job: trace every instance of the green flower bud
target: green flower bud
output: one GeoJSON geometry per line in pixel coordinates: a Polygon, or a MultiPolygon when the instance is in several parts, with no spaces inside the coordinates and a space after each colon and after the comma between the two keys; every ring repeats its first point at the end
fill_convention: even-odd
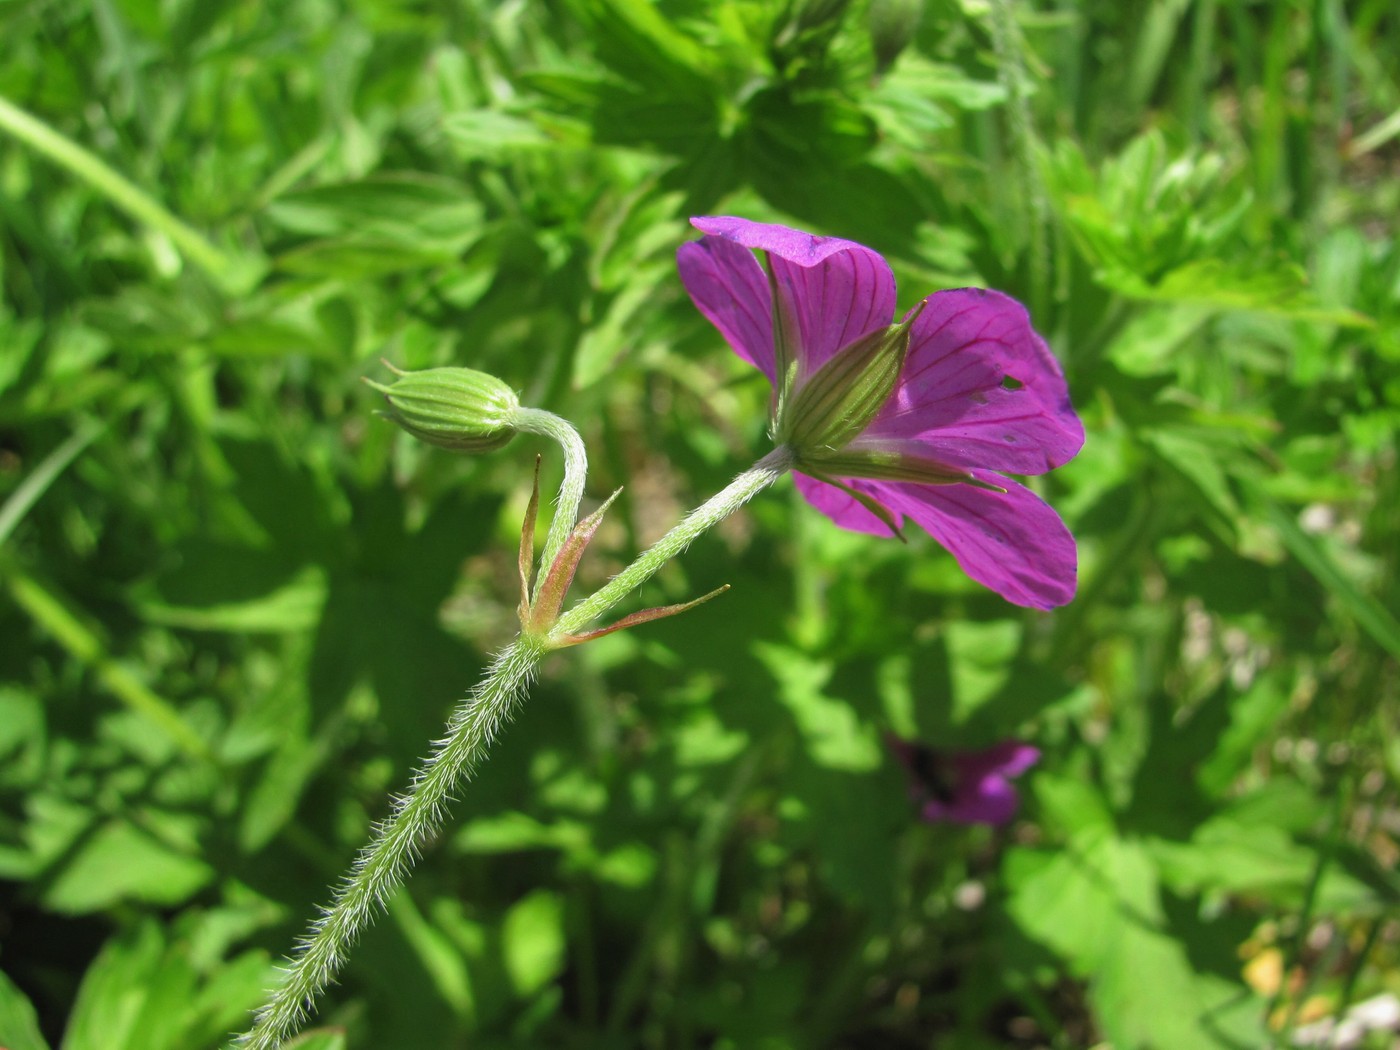
{"type": "Polygon", "coordinates": [[[454,367],[441,367],[406,373],[390,366],[396,377],[388,387],[365,378],[365,383],[384,395],[389,405],[388,411],[381,413],[418,439],[451,451],[469,453],[487,452],[503,447],[515,434],[519,401],[513,390],[498,378],[476,370],[454,367]]]}

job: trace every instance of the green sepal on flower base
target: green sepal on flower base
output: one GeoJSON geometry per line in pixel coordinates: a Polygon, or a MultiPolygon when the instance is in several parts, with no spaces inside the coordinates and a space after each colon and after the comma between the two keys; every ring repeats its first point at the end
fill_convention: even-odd
{"type": "Polygon", "coordinates": [[[413,436],[437,447],[460,453],[483,453],[501,448],[517,434],[521,407],[515,392],[503,381],[487,373],[460,367],[443,367],[404,372],[385,361],[384,365],[394,373],[395,380],[386,386],[365,377],[364,383],[385,396],[390,410],[381,413],[413,436]]]}
{"type": "Polygon", "coordinates": [[[533,586],[533,540],[539,504],[539,461],[537,456],[531,495],[523,523],[518,559],[521,587],[521,598],[518,610],[523,636],[543,639],[548,648],[562,648],[579,644],[619,630],[681,613],[707,601],[730,588],[728,583],[691,602],[642,610],[628,615],[610,626],[580,633],[556,633],[554,629],[583,554],[602,523],[604,515],[621,491],[617,490],[595,511],[577,522],[549,566],[541,566],[544,575],[536,590],[533,586]]]}
{"type": "Polygon", "coordinates": [[[893,392],[907,357],[912,325],[924,308],[921,301],[903,321],[871,332],[847,347],[807,377],[796,376],[794,390],[780,403],[776,417],[774,440],[793,449],[800,461],[812,456],[840,450],[866,429],[893,392]]]}
{"type": "Polygon", "coordinates": [[[840,480],[844,477],[907,481],[925,484],[967,484],[993,489],[966,471],[887,447],[854,447],[853,443],[882,409],[897,384],[907,356],[912,328],[927,303],[922,300],[901,322],[875,330],[848,346],[804,380],[800,377],[788,339],[797,326],[774,305],[775,359],[780,373],[789,375],[775,413],[774,440],[792,450],[796,469],[847,494],[886,525],[901,542],[906,540],[892,512],[873,497],[840,480]]]}

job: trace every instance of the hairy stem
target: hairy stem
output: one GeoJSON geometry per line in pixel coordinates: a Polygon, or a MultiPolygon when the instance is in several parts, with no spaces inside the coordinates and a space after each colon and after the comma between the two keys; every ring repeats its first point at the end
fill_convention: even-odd
{"type": "Polygon", "coordinates": [[[253,1028],[239,1039],[237,1045],[252,1050],[273,1050],[297,1032],[313,1002],[340,970],[360,932],[370,924],[402,882],[414,856],[438,832],[453,790],[470,776],[528,686],[548,650],[536,640],[521,637],[499,653],[488,674],[450,719],[446,733],[417,772],[408,793],[397,801],[390,816],[378,825],[369,844],[362,850],[323,916],[314,922],[300,943],[281,981],[257,1013],[253,1028]]]}
{"type": "Polygon", "coordinates": [[[548,532],[532,599],[536,599],[549,569],[577,521],[579,507],[583,497],[587,471],[586,448],[572,424],[560,417],[543,410],[521,407],[516,412],[512,421],[518,430],[551,438],[560,444],[564,453],[564,474],[554,515],[548,532]]]}
{"type": "MultiPolygon", "coordinates": [[[[256,1014],[254,1027],[236,1043],[246,1050],[275,1050],[296,1033],[315,1000],[338,972],[360,932],[384,909],[422,846],[437,834],[453,791],[472,772],[524,693],[545,656],[562,638],[612,607],[700,535],[778,479],[791,465],[791,453],[784,447],[774,451],[693,512],[601,590],[563,615],[548,636],[522,635],[498,655],[486,677],[455,712],[443,737],[417,772],[408,793],[397,801],[390,816],[377,827],[370,842],[361,852],[329,905],[300,942],[282,980],[256,1014]]],[[[584,469],[582,444],[571,454],[571,444],[552,429],[540,429],[566,445],[566,476],[555,521],[565,520],[564,539],[576,516],[584,469]]],[[[558,423],[577,439],[572,427],[560,419],[558,423]]]]}
{"type": "Polygon", "coordinates": [[[780,446],[710,499],[692,511],[678,524],[601,589],[574,606],[559,619],[551,632],[552,637],[561,638],[575,633],[609,610],[658,571],[664,564],[684,550],[694,539],[737,510],[757,494],[774,483],[792,466],[792,454],[786,446],[780,446]]]}

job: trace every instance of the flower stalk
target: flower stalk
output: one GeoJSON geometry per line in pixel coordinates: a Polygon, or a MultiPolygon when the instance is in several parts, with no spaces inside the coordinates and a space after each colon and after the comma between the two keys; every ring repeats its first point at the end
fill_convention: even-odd
{"type": "MultiPolygon", "coordinates": [[[[723,587],[695,601],[632,614],[608,627],[580,634],[580,630],[611,609],[703,533],[776,481],[792,465],[789,450],[779,447],[691,513],[599,591],[546,625],[531,625],[495,658],[489,672],[451,717],[444,734],[415,775],[407,793],[396,802],[390,815],[376,827],[370,843],[362,850],[329,905],[301,939],[282,980],[256,1014],[254,1027],[236,1042],[244,1050],[276,1050],[298,1031],[313,1003],[335,977],[360,933],[372,923],[404,878],[417,854],[437,835],[455,790],[473,774],[490,744],[525,695],[545,656],[552,650],[687,609],[727,589],[723,587]]],[[[563,531],[553,558],[547,545],[532,601],[527,573],[530,565],[528,543],[521,541],[522,621],[542,598],[557,610],[575,565],[602,511],[563,531]]],[[[571,520],[578,506],[571,486],[576,475],[581,499],[582,442],[570,476],[566,444],[566,476],[556,520],[571,520]]],[[[527,516],[527,538],[539,500],[537,486],[527,516]]],[[[551,437],[564,432],[547,421],[539,421],[551,437]]],[[[558,420],[576,438],[572,426],[558,420]]]]}
{"type": "Polygon", "coordinates": [[[752,498],[777,481],[793,464],[791,450],[780,445],[702,505],[694,509],[679,523],[602,588],[564,613],[555,625],[550,637],[561,639],[576,632],[608,611],[657,572],[662,566],[682,552],[699,536],[739,509],[752,498]]]}
{"type": "Polygon", "coordinates": [[[517,430],[551,438],[560,445],[564,455],[564,471],[555,511],[540,560],[541,571],[536,584],[535,599],[544,584],[548,569],[564,546],[574,527],[584,492],[587,470],[586,449],[576,429],[567,420],[546,411],[522,406],[515,412],[514,421],[517,430]]]}
{"type": "Polygon", "coordinates": [[[408,792],[397,800],[390,815],[376,827],[370,842],[361,852],[331,902],[298,945],[292,963],[283,971],[283,978],[256,1015],[253,1028],[236,1042],[246,1050],[275,1050],[300,1029],[310,1007],[340,969],[357,937],[386,905],[419,852],[438,832],[449,801],[458,785],[472,773],[526,691],[547,651],[535,638],[520,637],[497,655],[488,674],[454,713],[444,735],[416,773],[408,792]]]}

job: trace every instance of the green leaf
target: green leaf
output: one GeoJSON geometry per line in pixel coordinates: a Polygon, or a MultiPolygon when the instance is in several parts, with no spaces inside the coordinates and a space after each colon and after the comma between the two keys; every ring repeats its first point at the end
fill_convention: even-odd
{"type": "Polygon", "coordinates": [[[753,653],[766,666],[778,685],[777,698],[790,712],[802,737],[805,749],[814,763],[827,768],[856,772],[873,770],[881,764],[884,754],[873,730],[862,724],[850,704],[826,695],[823,691],[835,669],[829,662],[816,660],[798,650],[764,642],[755,642],[753,653]]]}
{"type": "Polygon", "coordinates": [[[459,1017],[472,1018],[476,1012],[471,980],[465,959],[451,939],[435,928],[419,910],[409,892],[401,889],[391,900],[388,909],[390,916],[418,958],[439,996],[459,1017]]]}
{"type": "Polygon", "coordinates": [[[469,187],[441,176],[385,175],[357,182],[331,185],[287,195],[268,205],[268,217],[287,230],[317,238],[283,253],[276,262],[281,270],[302,275],[357,280],[391,273],[445,265],[459,258],[484,235],[483,208],[469,187]]]}
{"type": "Polygon", "coordinates": [[[527,150],[541,150],[552,146],[552,140],[531,120],[495,110],[476,109],[452,113],[446,116],[442,124],[443,133],[456,148],[457,154],[465,159],[499,158],[507,154],[527,150]]]}
{"type": "Polygon", "coordinates": [[[949,624],[946,630],[946,641],[951,663],[953,721],[958,724],[966,723],[1010,678],[1012,661],[1021,644],[1022,622],[1018,620],[981,621],[959,620],[949,624]]]}
{"type": "Polygon", "coordinates": [[[1008,912],[1027,934],[1065,958],[1077,975],[1088,979],[1090,1001],[1107,1038],[1121,1047],[1186,1047],[1231,1049],[1241,1045],[1261,1045],[1263,1007],[1244,986],[1198,970],[1185,944],[1173,937],[1160,901],[1156,868],[1143,845],[1101,832],[1077,835],[1066,847],[1053,850],[1014,849],[1004,862],[1009,890],[1008,912]]]}
{"type": "Polygon", "coordinates": [[[449,178],[415,173],[388,173],[353,182],[329,184],[283,195],[266,207],[267,218],[289,232],[316,237],[336,237],[378,230],[390,237],[408,237],[415,231],[431,239],[465,235],[479,228],[482,210],[468,186],[449,178]]]}
{"type": "Polygon", "coordinates": [[[1239,505],[1231,489],[1228,478],[1219,461],[1217,448],[1212,446],[1202,437],[1176,429],[1159,428],[1145,432],[1143,437],[1162,457],[1193,486],[1204,502],[1218,514],[1220,523],[1233,532],[1241,515],[1239,505]]]}
{"type": "Polygon", "coordinates": [[[1306,275],[1299,267],[1282,264],[1260,267],[1252,263],[1235,264],[1214,258],[1182,263],[1153,282],[1123,271],[1105,270],[1101,276],[1105,285],[1129,297],[1154,301],[1180,303],[1221,310],[1244,311],[1356,328],[1374,327],[1374,321],[1356,311],[1319,302],[1309,291],[1306,275]]]}
{"type": "Polygon", "coordinates": [[[926,150],[932,137],[955,124],[954,111],[980,111],[1000,105],[1006,100],[1006,89],[997,82],[971,79],[956,67],[931,61],[912,51],[905,54],[889,74],[882,79],[864,101],[864,108],[872,115],[884,134],[900,144],[912,149],[926,150]]]}
{"type": "Polygon", "coordinates": [[[714,55],[678,29],[676,23],[647,0],[572,0],[571,4],[592,26],[608,67],[625,72],[658,94],[685,97],[704,92],[714,55]]]}
{"type": "Polygon", "coordinates": [[[42,701],[30,692],[10,685],[0,685],[0,787],[31,786],[42,771],[45,746],[45,721],[42,701]]]}
{"type": "Polygon", "coordinates": [[[6,352],[0,356],[0,396],[4,395],[14,386],[44,334],[44,326],[35,319],[21,320],[11,317],[7,311],[0,313],[0,345],[6,346],[6,352]]]}
{"type": "Polygon", "coordinates": [[[1004,866],[1010,894],[1008,912],[1031,937],[1047,945],[1071,962],[1076,973],[1085,976],[1103,971],[1114,962],[1126,929],[1132,925],[1152,932],[1163,921],[1157,893],[1157,873],[1150,857],[1141,846],[1126,842],[1103,829],[1077,835],[1066,847],[1053,850],[1016,849],[1008,853],[1004,866]]]}
{"type": "Polygon", "coordinates": [[[159,967],[163,946],[159,925],[149,920],[109,941],[85,974],[60,1050],[122,1050],[139,1046],[159,1050],[165,1044],[138,1030],[139,1018],[148,1000],[149,982],[159,967]]]}
{"type": "Polygon", "coordinates": [[[1213,315],[1209,307],[1187,304],[1148,307],[1131,318],[1109,347],[1106,355],[1125,375],[1142,376],[1176,373],[1180,353],[1213,315]]]}
{"type": "MultiPolygon", "coordinates": [[[[195,965],[189,940],[178,934],[172,935],[152,919],[146,919],[109,940],[84,976],[60,1050],[183,1050],[220,1041],[251,1012],[273,974],[268,958],[263,952],[247,952],[231,960],[207,959],[207,970],[195,965]]],[[[197,915],[194,922],[182,924],[187,928],[199,926],[197,915]]]]}
{"type": "Polygon", "coordinates": [[[1395,658],[1400,660],[1400,621],[1381,603],[1361,590],[1336,564],[1317,541],[1302,530],[1293,519],[1275,504],[1264,502],[1265,514],[1290,552],[1318,581],[1372,639],[1395,658]]]}
{"type": "Polygon", "coordinates": [[[659,864],[656,850],[642,842],[629,842],[596,857],[586,859],[590,869],[600,881],[629,889],[641,889],[653,883],[659,864]]]}
{"type": "Polygon", "coordinates": [[[1197,780],[1203,790],[1217,797],[1224,795],[1236,777],[1248,768],[1256,749],[1264,745],[1287,711],[1291,700],[1290,691],[1283,686],[1273,674],[1259,678],[1245,691],[1230,702],[1229,727],[1221,736],[1213,753],[1197,770],[1197,780]]]}
{"type": "Polygon", "coordinates": [[[550,848],[573,851],[587,847],[589,835],[587,825],[577,821],[563,820],[547,824],[517,810],[474,818],[452,837],[454,848],[467,853],[510,853],[533,849],[550,848]]]}
{"type": "Polygon", "coordinates": [[[268,762],[263,775],[248,794],[238,825],[238,841],[241,848],[250,853],[261,851],[294,816],[308,782],[332,751],[332,742],[323,736],[308,741],[303,727],[295,726],[284,734],[276,751],[268,762]]]}
{"type": "Polygon", "coordinates": [[[346,1032],[342,1029],[321,1028],[304,1032],[284,1044],[284,1050],[347,1050],[348,1045],[346,1032]]]}
{"type": "Polygon", "coordinates": [[[522,997],[535,995],[562,972],[566,957],[563,901],[557,894],[546,890],[536,890],[519,901],[507,912],[502,929],[502,948],[504,965],[516,994],[522,997]]]}
{"type": "MultiPolygon", "coordinates": [[[[252,557],[249,552],[231,550],[223,552],[217,564],[201,566],[212,578],[208,604],[178,604],[166,601],[155,595],[137,600],[136,611],[150,623],[203,631],[280,633],[308,630],[319,622],[328,590],[325,571],[319,566],[303,565],[289,578],[273,580],[267,578],[278,569],[265,558],[252,557]],[[242,600],[218,600],[232,588],[242,589],[265,580],[273,585],[265,592],[242,600]],[[229,578],[229,568],[245,561],[252,577],[229,578]]],[[[198,570],[179,581],[182,592],[188,592],[198,582],[198,570]]]]}
{"type": "Polygon", "coordinates": [[[167,843],[167,837],[188,838],[189,817],[148,811],[141,827],[121,820],[106,821],[76,838],[41,895],[46,906],[66,914],[87,914],[127,901],[169,906],[184,902],[213,878],[213,871],[205,861],[167,843]]]}
{"type": "Polygon", "coordinates": [[[673,262],[638,267],[633,278],[610,302],[602,318],[585,332],[576,352],[573,377],[575,389],[584,389],[611,374],[624,353],[639,348],[638,317],[655,302],[660,285],[671,278],[673,262]]]}
{"type": "MultiPolygon", "coordinates": [[[[1283,828],[1253,820],[1241,820],[1228,813],[1210,819],[1196,830],[1189,843],[1154,841],[1148,848],[1161,867],[1163,879],[1180,893],[1238,894],[1261,898],[1287,910],[1301,908],[1321,859],[1315,849],[1295,842],[1283,828]]],[[[1325,911],[1353,912],[1359,909],[1377,914],[1383,906],[1369,887],[1329,864],[1317,888],[1317,906],[1325,911]]]]}
{"type": "Polygon", "coordinates": [[[49,1045],[43,1038],[39,1030],[36,1012],[27,997],[0,971],[0,1045],[7,1050],[49,1050],[49,1045]]]}

